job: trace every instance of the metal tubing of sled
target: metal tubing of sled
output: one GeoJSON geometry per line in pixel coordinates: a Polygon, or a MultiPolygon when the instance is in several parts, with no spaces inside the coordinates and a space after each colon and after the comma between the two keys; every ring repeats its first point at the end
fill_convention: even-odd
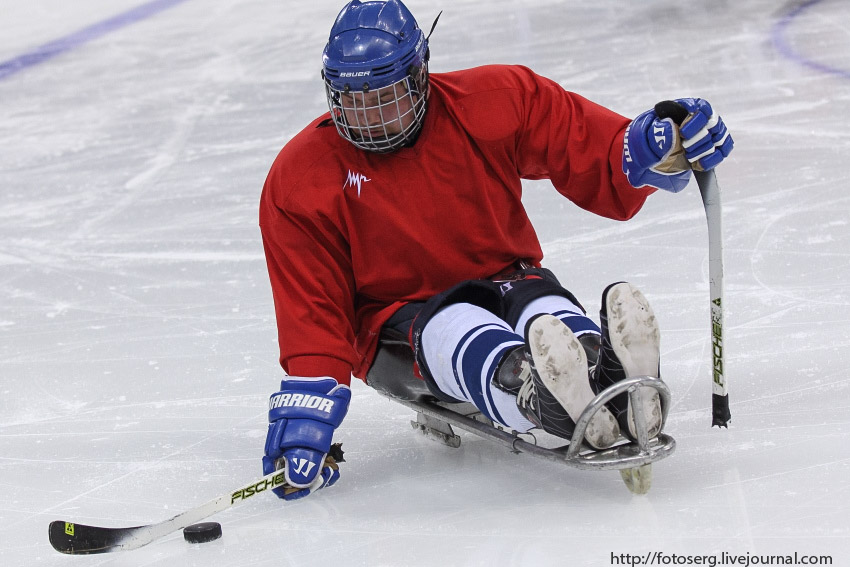
{"type": "MultiPolygon", "coordinates": [[[[638,446],[643,453],[651,450],[647,433],[646,418],[643,412],[643,404],[639,403],[639,391],[641,387],[650,387],[656,390],[661,398],[662,415],[661,430],[666,422],[671,399],[669,388],[660,379],[649,376],[634,376],[621,381],[601,392],[590,402],[583,412],[577,423],[573,435],[573,439],[584,439],[585,430],[591,418],[606,403],[620,394],[628,393],[637,428],[638,446]]],[[[571,443],[566,457],[570,458],[577,457],[581,448],[581,443],[571,443]]]]}
{"type": "Polygon", "coordinates": [[[647,423],[644,404],[640,400],[640,387],[632,387],[628,393],[637,435],[637,440],[638,446],[643,450],[647,449],[649,440],[647,423]]]}
{"type": "MultiPolygon", "coordinates": [[[[634,404],[635,419],[643,433],[637,442],[623,442],[605,450],[593,450],[579,441],[556,448],[546,448],[522,439],[517,433],[498,429],[471,416],[463,415],[435,403],[403,400],[391,398],[396,402],[404,405],[425,416],[441,421],[479,436],[498,442],[514,452],[528,453],[536,457],[580,469],[591,470],[616,470],[634,468],[654,462],[670,456],[675,451],[675,439],[661,432],[654,439],[647,439],[646,419],[639,404],[634,404]]],[[[650,387],[658,391],[662,401],[662,428],[666,421],[670,400],[670,391],[660,379],[647,376],[639,376],[626,379],[603,391],[592,400],[579,419],[573,436],[575,440],[584,439],[584,432],[593,414],[612,398],[623,393],[637,395],[640,387],[650,387]]]]}

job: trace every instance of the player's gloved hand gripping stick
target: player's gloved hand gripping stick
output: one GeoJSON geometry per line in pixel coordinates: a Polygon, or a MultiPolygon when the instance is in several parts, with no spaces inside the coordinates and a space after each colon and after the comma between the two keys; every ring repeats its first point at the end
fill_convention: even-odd
{"type": "MultiPolygon", "coordinates": [[[[116,528],[86,525],[65,521],[52,521],[49,526],[49,540],[54,549],[64,554],[96,554],[137,549],[178,530],[185,528],[254,496],[273,490],[280,489],[297,491],[302,489],[287,486],[284,470],[275,470],[261,478],[194,508],[183,512],[169,519],[157,523],[123,528],[116,528]]],[[[341,444],[333,444],[322,466],[337,469],[337,463],[344,461],[341,444]]]]}
{"type": "Polygon", "coordinates": [[[731,417],[728,400],[728,386],[724,372],[723,333],[723,270],[720,193],[715,174],[713,170],[732,150],[734,143],[722,119],[716,115],[707,101],[697,98],[684,98],[673,101],[664,101],[635,118],[626,130],[623,155],[623,170],[633,187],[649,186],[672,192],[680,192],[688,183],[692,169],[699,186],[705,208],[709,233],[709,264],[713,390],[712,403],[712,425],[726,426],[731,417]]]}
{"type": "Polygon", "coordinates": [[[262,460],[264,473],[268,474],[281,469],[285,471],[286,487],[277,487],[272,490],[281,498],[291,500],[305,497],[315,490],[333,485],[339,478],[339,469],[325,460],[330,449],[333,434],[347,414],[351,393],[348,386],[338,384],[334,378],[328,377],[313,378],[288,376],[281,383],[281,390],[270,397],[269,406],[269,426],[265,448],[265,455],[262,460]]]}
{"type": "Polygon", "coordinates": [[[709,237],[709,265],[710,299],[713,380],[712,407],[712,426],[727,427],[731,417],[728,396],[728,384],[725,373],[725,363],[723,339],[724,320],[723,301],[723,258],[720,191],[714,170],[700,172],[695,170],[695,177],[699,186],[706,213],[709,237]]]}
{"type": "Polygon", "coordinates": [[[333,433],[346,415],[351,394],[348,386],[340,385],[332,378],[308,378],[286,377],[281,383],[281,391],[271,396],[269,404],[269,428],[266,444],[266,454],[263,458],[264,477],[207,503],[155,524],[122,528],[91,526],[61,521],[50,522],[49,531],[50,542],[57,551],[68,554],[91,554],[136,549],[173,532],[193,524],[257,494],[270,491],[287,500],[294,500],[305,496],[318,489],[334,484],[339,477],[338,463],[344,461],[340,444],[331,445],[333,433]]]}

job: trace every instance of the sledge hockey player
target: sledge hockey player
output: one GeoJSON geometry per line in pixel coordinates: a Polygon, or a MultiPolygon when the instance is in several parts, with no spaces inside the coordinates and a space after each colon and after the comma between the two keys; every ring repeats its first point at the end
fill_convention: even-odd
{"type": "MultiPolygon", "coordinates": [[[[488,418],[520,433],[536,427],[569,440],[579,415],[596,393],[631,375],[659,375],[659,330],[653,313],[642,292],[622,281],[603,290],[600,328],[550,270],[543,268],[541,247],[521,201],[522,179],[549,179],[559,193],[583,209],[618,221],[632,218],[656,189],[679,192],[688,184],[691,168],[711,169],[724,159],[734,146],[722,121],[704,99],[687,98],[675,100],[690,116],[679,126],[649,110],[630,121],[521,66],[494,65],[453,72],[429,74],[429,40],[401,0],[351,1],[339,12],[324,50],[322,74],[330,112],[316,119],[284,146],[270,169],[261,198],[260,225],[275,304],[283,378],[280,391],[271,396],[263,471],[285,468],[288,490],[276,489],[284,499],[300,498],[339,479],[338,467],[327,456],[333,435],[348,411],[351,375],[369,382],[382,331],[409,338],[411,352],[410,374],[375,379],[422,380],[437,400],[471,402],[488,418]]],[[[628,397],[623,393],[594,415],[583,441],[600,450],[635,434],[628,397]]],[[[658,434],[661,423],[660,399],[653,389],[641,397],[651,436],[658,434]]]]}

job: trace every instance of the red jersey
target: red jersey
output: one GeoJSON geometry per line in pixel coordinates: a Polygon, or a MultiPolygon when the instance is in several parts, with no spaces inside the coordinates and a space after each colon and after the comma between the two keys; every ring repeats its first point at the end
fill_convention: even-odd
{"type": "Polygon", "coordinates": [[[624,220],[633,217],[653,190],[632,188],[621,169],[623,138],[629,120],[560,87],[522,66],[488,66],[430,76],[429,107],[416,145],[383,155],[360,150],[339,136],[328,114],[318,118],[283,147],[269,172],[261,198],[260,224],[275,303],[281,364],[291,376],[331,376],[348,385],[352,373],[362,379],[371,365],[382,324],[405,302],[425,300],[464,280],[483,278],[505,271],[520,258],[539,265],[543,252],[521,201],[521,179],[550,179],[557,191],[580,207],[608,218],[624,220]]]}

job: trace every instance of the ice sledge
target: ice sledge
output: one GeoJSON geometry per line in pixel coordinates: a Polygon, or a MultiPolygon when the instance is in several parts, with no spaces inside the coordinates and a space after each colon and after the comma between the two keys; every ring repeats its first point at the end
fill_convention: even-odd
{"type": "Polygon", "coordinates": [[[429,390],[425,382],[413,376],[413,355],[405,339],[384,334],[375,361],[367,377],[367,383],[378,392],[416,412],[416,419],[410,422],[413,428],[446,445],[455,448],[460,447],[461,439],[454,431],[455,427],[500,444],[515,453],[526,453],[538,458],[585,470],[619,470],[622,478],[629,490],[636,494],[645,494],[650,489],[652,480],[652,464],[671,455],[675,449],[675,440],[663,432],[670,403],[670,391],[664,382],[652,376],[634,376],[620,382],[599,393],[587,407],[576,424],[573,439],[583,439],[586,427],[593,415],[614,396],[625,393],[632,397],[637,440],[633,441],[621,436],[619,441],[608,449],[596,450],[583,443],[571,443],[536,429],[526,433],[518,433],[490,420],[469,403],[450,403],[438,400],[429,390]],[[661,434],[649,439],[642,403],[638,403],[639,388],[653,387],[661,396],[662,418],[661,434]]]}

